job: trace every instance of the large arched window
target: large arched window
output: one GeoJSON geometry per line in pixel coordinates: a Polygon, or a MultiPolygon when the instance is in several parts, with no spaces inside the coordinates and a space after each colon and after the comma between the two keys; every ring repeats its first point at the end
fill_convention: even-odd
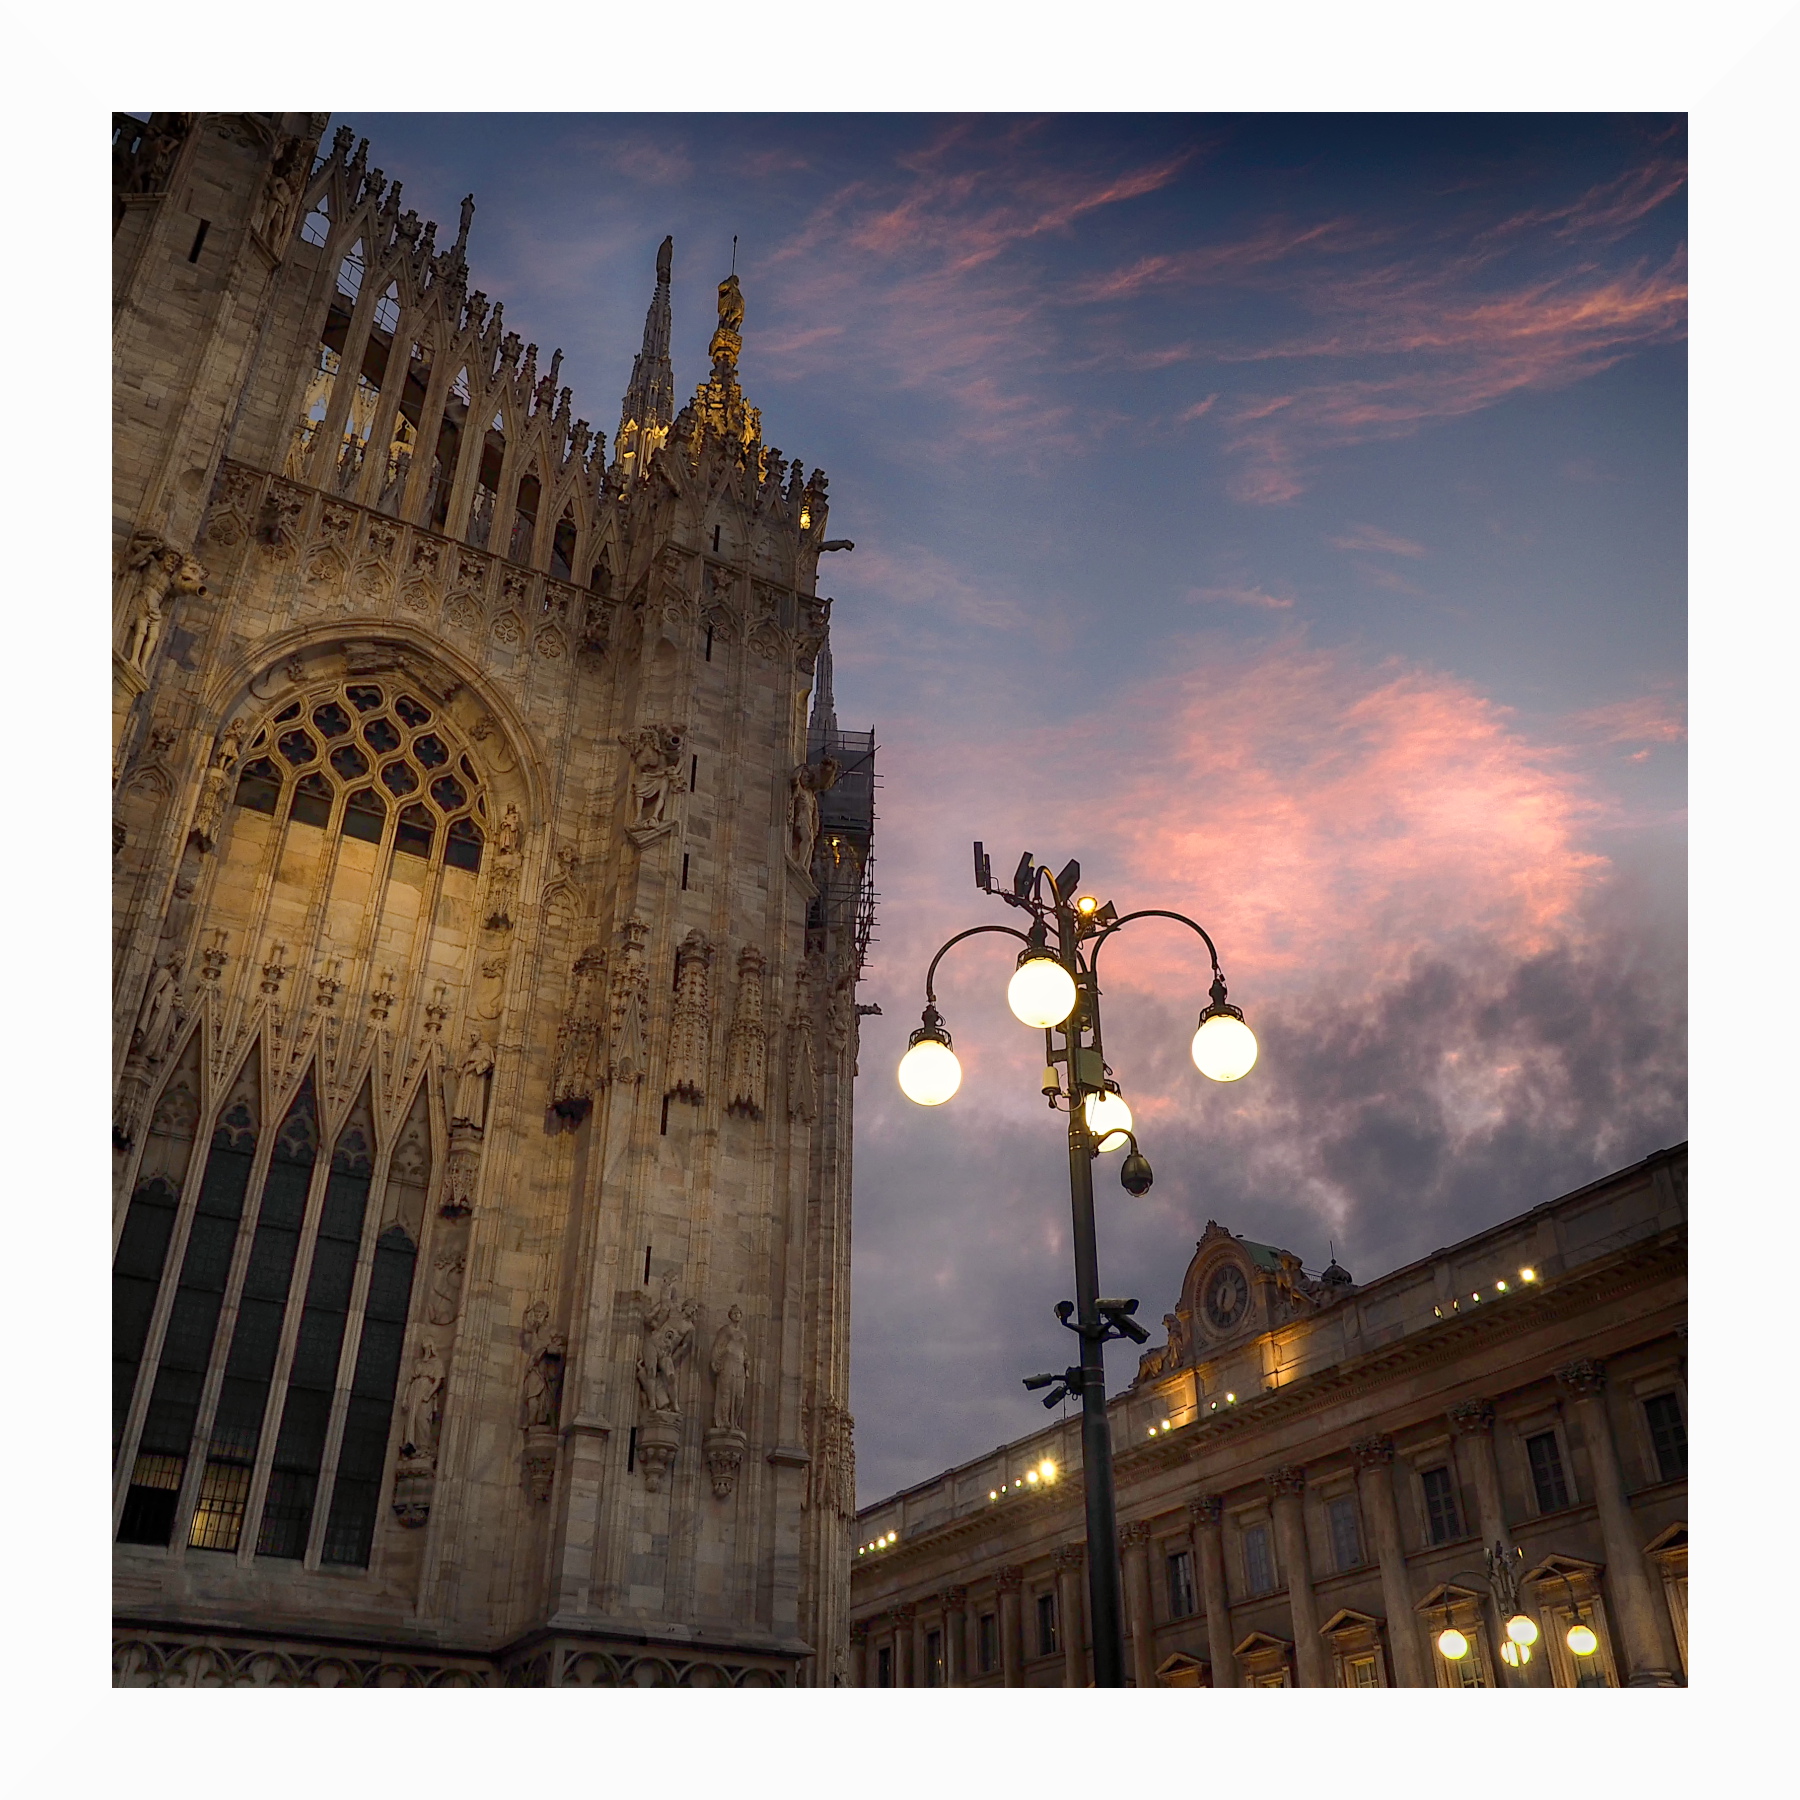
{"type": "Polygon", "coordinates": [[[476,766],[439,710],[397,684],[351,681],[335,691],[284,707],[252,740],[250,757],[240,769],[235,798],[237,807],[385,847],[391,837],[394,852],[474,873],[480,870],[488,821],[487,796],[476,766]]]}
{"type": "Polygon", "coordinates": [[[151,1384],[134,1445],[128,1422],[120,1443],[132,1470],[119,1541],[239,1554],[253,1542],[256,1556],[366,1567],[378,1518],[400,1362],[432,1166],[430,1114],[421,1083],[384,1157],[367,1081],[327,1145],[311,1068],[288,1098],[269,1142],[259,1127],[260,1057],[255,1047],[218,1110],[207,1162],[182,1215],[180,1193],[195,1122],[185,1096],[197,1092],[198,1054],[190,1047],[159,1102],[120,1247],[114,1282],[126,1301],[117,1363],[120,1419],[130,1421],[135,1392],[151,1384]],[[187,1231],[178,1275],[163,1265],[178,1223],[187,1231]],[[159,1343],[150,1322],[166,1318],[159,1343]]]}

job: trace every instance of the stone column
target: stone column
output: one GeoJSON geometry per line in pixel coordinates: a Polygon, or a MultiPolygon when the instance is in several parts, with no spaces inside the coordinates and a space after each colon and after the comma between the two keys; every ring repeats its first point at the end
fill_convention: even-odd
{"type": "Polygon", "coordinates": [[[1478,1520],[1484,1549],[1492,1549],[1497,1543],[1503,1550],[1510,1547],[1510,1538],[1503,1508],[1498,1468],[1493,1442],[1494,1408],[1486,1399],[1470,1399],[1450,1408],[1449,1417],[1454,1431],[1466,1446],[1471,1460],[1477,1499],[1478,1520]]]}
{"type": "Polygon", "coordinates": [[[914,1606],[902,1605],[893,1608],[890,1615],[894,1630],[894,1681],[896,1687],[909,1687],[915,1685],[912,1663],[914,1606]]]}
{"type": "Polygon", "coordinates": [[[1312,1583],[1303,1512],[1304,1471],[1299,1465],[1284,1465],[1269,1476],[1276,1536],[1289,1598],[1291,1625],[1295,1643],[1298,1685],[1321,1688],[1330,1685],[1325,1649],[1319,1634],[1319,1623],[1312,1583]]]}
{"type": "Polygon", "coordinates": [[[1142,1689],[1156,1686],[1152,1611],[1148,1571],[1148,1545],[1151,1529],[1146,1521],[1134,1521],[1124,1526],[1120,1532],[1123,1583],[1131,1651],[1130,1665],[1134,1682],[1142,1689]]]}
{"type": "Polygon", "coordinates": [[[852,1621],[850,1628],[850,1682],[853,1687],[860,1688],[867,1686],[867,1625],[860,1621],[852,1621]]]}
{"type": "Polygon", "coordinates": [[[966,1639],[966,1612],[967,1588],[959,1585],[945,1589],[940,1596],[944,1610],[944,1640],[945,1682],[947,1686],[959,1687],[967,1685],[968,1661],[966,1639]]]}
{"type": "Polygon", "coordinates": [[[1058,1592],[1058,1621],[1063,1653],[1065,1687],[1085,1687],[1089,1680],[1084,1639],[1083,1600],[1085,1549],[1082,1544],[1059,1547],[1055,1558],[1058,1592]]]}
{"type": "Polygon", "coordinates": [[[1221,1496],[1200,1496],[1189,1505],[1206,1624],[1212,1684],[1218,1689],[1238,1686],[1229,1604],[1223,1564],[1221,1496]]]}
{"type": "Polygon", "coordinates": [[[1605,1379],[1603,1364],[1591,1359],[1579,1359],[1555,1371],[1557,1379],[1571,1396],[1570,1410],[1586,1444],[1594,1479],[1596,1505],[1606,1551],[1606,1583],[1615,1605],[1627,1672],[1625,1686],[1677,1686],[1673,1673],[1666,1665],[1649,1574],[1639,1545],[1603,1395],[1605,1379]]]}
{"type": "Polygon", "coordinates": [[[915,1615],[912,1626],[912,1648],[911,1661],[914,1674],[914,1685],[923,1687],[929,1684],[930,1678],[927,1656],[927,1622],[923,1606],[914,1609],[915,1615]]]}
{"type": "Polygon", "coordinates": [[[1023,1647],[1021,1631],[1021,1608],[1020,1593],[1025,1572],[1018,1566],[1006,1566],[999,1571],[996,1580],[998,1594],[1003,1684],[1009,1686],[1023,1685],[1023,1647]]]}
{"type": "Polygon", "coordinates": [[[1379,1565],[1395,1685],[1417,1688],[1432,1685],[1422,1658],[1411,1581],[1407,1570],[1393,1484],[1394,1445],[1390,1437],[1375,1435],[1358,1440],[1352,1447],[1359,1466],[1359,1486],[1379,1565]]]}

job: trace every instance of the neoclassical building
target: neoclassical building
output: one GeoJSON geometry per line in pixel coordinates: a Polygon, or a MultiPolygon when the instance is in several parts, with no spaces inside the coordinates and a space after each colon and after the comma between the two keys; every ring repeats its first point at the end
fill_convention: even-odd
{"type": "MultiPolygon", "coordinates": [[[[1135,1686],[1662,1686],[1686,1683],[1686,1147],[1680,1145],[1362,1286],[1334,1262],[1315,1279],[1292,1254],[1208,1222],[1159,1345],[1111,1407],[1129,1663],[1135,1686]],[[1523,1607],[1541,1629],[1529,1662],[1506,1664],[1484,1553],[1496,1545],[1522,1578],[1523,1607]],[[1463,1634],[1468,1654],[1453,1662],[1436,1649],[1447,1626],[1463,1634]],[[1568,1633],[1581,1624],[1595,1634],[1592,1654],[1573,1654],[1568,1633]]],[[[861,1511],[852,1581],[852,1679],[861,1686],[1088,1684],[1079,1421],[1073,1417],[861,1511]]]]}
{"type": "Polygon", "coordinates": [[[322,147],[323,114],[165,114],[114,118],[115,1670],[125,1684],[828,1684],[845,1680],[854,1477],[847,1393],[850,1160],[858,979],[871,916],[872,734],[838,730],[828,684],[827,479],[769,446],[737,380],[745,301],[735,275],[721,283],[705,378],[678,409],[670,341],[672,245],[657,256],[646,326],[612,445],[574,413],[571,392],[469,280],[470,199],[446,245],[346,130],[322,147]]]}

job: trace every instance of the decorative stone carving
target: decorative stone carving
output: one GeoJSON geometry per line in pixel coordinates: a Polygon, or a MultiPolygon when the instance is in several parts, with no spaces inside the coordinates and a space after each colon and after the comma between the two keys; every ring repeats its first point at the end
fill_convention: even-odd
{"type": "Polygon", "coordinates": [[[1350,1446],[1360,1468],[1376,1468],[1390,1466],[1394,1461],[1395,1445],[1390,1437],[1378,1433],[1357,1440],[1350,1446]]]}
{"type": "Polygon", "coordinates": [[[743,1428],[749,1376],[749,1339],[742,1322],[742,1307],[734,1303],[728,1310],[726,1322],[715,1335],[709,1366],[716,1380],[712,1424],[716,1429],[739,1429],[743,1428]]]}
{"type": "Polygon", "coordinates": [[[256,540],[273,559],[284,559],[296,553],[300,540],[299,525],[305,511],[306,502],[303,491],[272,482],[259,509],[255,529],[256,540]]]}
{"type": "Polygon", "coordinates": [[[472,1032],[458,1070],[458,1079],[450,1117],[452,1125],[464,1124],[479,1132],[483,1130],[486,1118],[489,1083],[494,1065],[494,1049],[476,1032],[472,1032]]]}
{"type": "Polygon", "coordinates": [[[619,739],[629,754],[633,768],[630,815],[626,834],[640,849],[672,829],[671,801],[686,788],[679,766],[683,742],[682,732],[672,727],[651,724],[619,739]]]}
{"type": "Polygon", "coordinates": [[[439,1207],[440,1216],[446,1219],[466,1218],[471,1211],[479,1164],[479,1135],[466,1126],[452,1126],[450,1151],[446,1162],[442,1200],[439,1207]]]}
{"type": "Polygon", "coordinates": [[[597,1071],[599,1026],[595,1013],[596,999],[606,968],[606,953],[596,945],[585,951],[574,965],[575,984],[568,1010],[559,1025],[551,1092],[551,1108],[560,1117],[576,1123],[591,1109],[597,1071]]]}
{"type": "Polygon", "coordinates": [[[1457,1403],[1450,1408],[1448,1414],[1454,1430],[1460,1435],[1487,1435],[1493,1432],[1495,1421],[1495,1413],[1492,1403],[1485,1399],[1476,1398],[1457,1403]]]}
{"type": "Polygon", "coordinates": [[[1023,1567],[1016,1565],[1008,1565],[1000,1568],[995,1574],[995,1587],[1001,1593],[1018,1593],[1023,1586],[1025,1573],[1023,1567]]]}
{"type": "Polygon", "coordinates": [[[147,674],[165,627],[171,597],[204,593],[204,570],[194,558],[154,534],[138,533],[133,538],[127,552],[126,567],[133,580],[121,650],[124,661],[140,674],[147,674]]]}
{"type": "Polygon", "coordinates": [[[1119,1542],[1122,1550],[1134,1549],[1147,1544],[1151,1536],[1150,1525],[1146,1520],[1130,1521],[1119,1528],[1119,1542]]]}
{"type": "Polygon", "coordinates": [[[154,968],[147,984],[130,1044],[131,1053],[149,1066],[159,1062],[182,1019],[178,984],[183,959],[175,954],[154,968]]]}
{"type": "Polygon", "coordinates": [[[682,1417],[675,1390],[678,1375],[692,1349],[699,1309],[697,1300],[680,1301],[675,1277],[666,1279],[660,1298],[644,1320],[645,1341],[636,1367],[642,1408],[638,1430],[638,1460],[643,1468],[648,1491],[659,1492],[679,1446],[682,1417]]]}
{"type": "Polygon", "coordinates": [[[460,1300],[467,1264],[466,1253],[458,1247],[439,1250],[434,1260],[427,1314],[429,1322],[435,1325],[448,1325],[454,1323],[460,1310],[460,1300]]]}
{"type": "Polygon", "coordinates": [[[670,1094],[698,1104],[703,1098],[710,1051],[709,969],[714,950],[705,935],[697,929],[691,930],[678,948],[676,960],[676,995],[669,1064],[670,1094]]]}
{"type": "Polygon", "coordinates": [[[1298,1496],[1303,1493],[1306,1482],[1304,1468],[1298,1465],[1284,1465],[1274,1470],[1268,1478],[1270,1489],[1277,1496],[1298,1496]]]}
{"type": "Polygon", "coordinates": [[[527,1489],[536,1501],[547,1501],[553,1491],[567,1345],[564,1335],[543,1329],[548,1311],[539,1303],[528,1316],[536,1321],[529,1341],[531,1354],[525,1372],[521,1404],[521,1419],[524,1436],[523,1469],[527,1489]]]}
{"type": "Polygon", "coordinates": [[[1218,1495],[1203,1495],[1189,1502],[1188,1509],[1190,1520],[1194,1526],[1201,1528],[1217,1528],[1222,1520],[1223,1498],[1218,1495]]]}
{"type": "Polygon", "coordinates": [[[227,781],[241,754],[244,726],[235,720],[228,724],[217,740],[202,780],[201,790],[190,832],[191,838],[203,852],[212,850],[224,806],[227,781]]]}
{"type": "Polygon", "coordinates": [[[1059,1547],[1054,1556],[1054,1564],[1059,1570],[1078,1571],[1084,1566],[1086,1553],[1084,1544],[1075,1543],[1059,1547]]]}
{"type": "Polygon", "coordinates": [[[1606,1378],[1603,1364],[1596,1359],[1580,1358],[1558,1368],[1553,1372],[1557,1381],[1570,1392],[1578,1396],[1597,1395],[1603,1391],[1606,1378]]]}
{"type": "Polygon", "coordinates": [[[818,1111],[818,1075],[813,1014],[813,992],[811,958],[801,960],[796,973],[795,997],[789,1025],[787,1067],[787,1104],[790,1119],[810,1123],[816,1120],[818,1111]]]}
{"type": "Polygon", "coordinates": [[[496,828],[483,908],[484,928],[491,930],[510,930],[513,923],[511,912],[516,900],[520,861],[520,824],[516,805],[509,804],[496,828]]]}
{"type": "Polygon", "coordinates": [[[811,1458],[808,1503],[818,1510],[834,1512],[841,1520],[853,1519],[856,1511],[856,1488],[853,1416],[836,1396],[829,1396],[815,1408],[803,1402],[803,1418],[810,1424],[811,1458]]]}
{"type": "Polygon", "coordinates": [[[404,1459],[427,1462],[435,1467],[441,1423],[443,1373],[432,1339],[421,1340],[416,1362],[403,1393],[401,1407],[403,1423],[401,1454],[404,1459]]]}
{"type": "Polygon", "coordinates": [[[634,1083],[643,1081],[647,1068],[649,990],[644,947],[648,928],[642,919],[633,917],[622,927],[612,983],[612,1009],[609,1072],[612,1081],[634,1083]]]}
{"type": "Polygon", "coordinates": [[[788,855],[801,870],[810,869],[820,823],[818,794],[835,785],[839,769],[836,760],[826,755],[817,765],[805,763],[796,766],[791,775],[788,832],[788,855]]]}
{"type": "Polygon", "coordinates": [[[715,1498],[727,1498],[733,1492],[741,1465],[747,1441],[746,1435],[742,1430],[713,1427],[704,1434],[704,1450],[715,1498]]]}
{"type": "Polygon", "coordinates": [[[764,1023],[764,957],[756,945],[746,944],[739,954],[736,998],[727,1043],[726,1111],[756,1120],[762,1118],[766,1085],[767,1032],[764,1023]]]}

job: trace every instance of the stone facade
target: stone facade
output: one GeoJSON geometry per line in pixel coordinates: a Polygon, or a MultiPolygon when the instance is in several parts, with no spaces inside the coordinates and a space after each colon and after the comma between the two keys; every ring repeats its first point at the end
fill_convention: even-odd
{"type": "MultiPolygon", "coordinates": [[[[1135,1686],[1686,1685],[1686,1147],[1681,1145],[1361,1287],[1334,1262],[1316,1279],[1289,1253],[1207,1224],[1161,1344],[1143,1355],[1137,1380],[1111,1403],[1129,1668],[1135,1686]],[[1488,1547],[1521,1552],[1524,1607],[1540,1624],[1539,1645],[1526,1665],[1502,1665],[1500,1625],[1483,1578],[1488,1547]],[[1434,1641],[1452,1623],[1471,1641],[1466,1659],[1447,1662],[1434,1641]],[[1585,1621],[1600,1639],[1591,1659],[1569,1654],[1567,1630],[1585,1621]]],[[[866,1685],[1084,1685],[1092,1679],[1086,1641],[1079,1419],[1071,1418],[861,1511],[852,1579],[852,1679],[866,1685]]]]}
{"type": "Polygon", "coordinates": [[[828,511],[826,478],[768,446],[736,380],[745,304],[735,276],[722,283],[708,377],[678,413],[668,347],[673,247],[665,242],[613,454],[488,299],[469,285],[470,200],[446,249],[346,132],[321,150],[322,114],[115,118],[115,1558],[119,1680],[142,1685],[829,1684],[845,1680],[853,1468],[847,1394],[851,1121],[859,975],[871,917],[872,734],[839,732],[829,698],[828,601],[815,591],[828,511]]]}

